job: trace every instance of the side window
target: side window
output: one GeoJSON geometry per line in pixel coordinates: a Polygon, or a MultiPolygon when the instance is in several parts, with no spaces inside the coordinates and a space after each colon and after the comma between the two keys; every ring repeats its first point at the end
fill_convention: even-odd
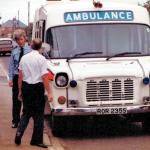
{"type": "Polygon", "coordinates": [[[47,42],[50,46],[51,50],[49,56],[51,56],[51,58],[56,57],[58,57],[59,56],[58,51],[56,47],[55,45],[54,47],[54,35],[52,34],[52,30],[50,27],[46,32],[46,44],[47,42]]]}
{"type": "Polygon", "coordinates": [[[45,20],[39,20],[41,21],[37,21],[36,24],[35,34],[35,38],[39,38],[43,41],[41,42],[44,42],[44,38],[45,28],[45,20]]]}
{"type": "Polygon", "coordinates": [[[39,22],[36,22],[35,34],[35,38],[39,38],[39,33],[38,32],[39,26],[39,22]]]}
{"type": "Polygon", "coordinates": [[[51,29],[49,28],[46,33],[46,42],[47,44],[48,42],[53,49],[53,39],[51,29]]]}
{"type": "Polygon", "coordinates": [[[39,30],[40,38],[42,41],[43,42],[44,42],[45,28],[45,20],[40,20],[39,25],[39,30]]]}

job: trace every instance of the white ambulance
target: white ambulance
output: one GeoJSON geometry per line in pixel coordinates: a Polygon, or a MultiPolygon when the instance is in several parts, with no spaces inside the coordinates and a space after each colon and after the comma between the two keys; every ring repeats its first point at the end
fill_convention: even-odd
{"type": "Polygon", "coordinates": [[[149,130],[150,121],[149,117],[150,107],[150,20],[148,11],[144,7],[140,6],[135,2],[125,2],[101,0],[55,0],[49,1],[36,11],[33,27],[33,38],[41,38],[43,42],[50,46],[50,50],[47,54],[49,68],[54,73],[54,78],[52,82],[53,100],[50,104],[52,120],[52,129],[55,134],[62,129],[57,127],[65,124],[61,120],[67,116],[75,117],[76,116],[94,116],[99,117],[111,115],[117,115],[132,119],[137,119],[141,121],[145,130],[149,130]]]}

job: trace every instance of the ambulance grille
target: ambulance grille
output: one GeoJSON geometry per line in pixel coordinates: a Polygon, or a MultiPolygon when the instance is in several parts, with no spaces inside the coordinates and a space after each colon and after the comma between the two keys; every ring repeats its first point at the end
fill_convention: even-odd
{"type": "Polygon", "coordinates": [[[87,101],[112,101],[129,100],[133,100],[134,98],[134,80],[130,79],[111,79],[107,80],[99,80],[101,81],[93,80],[87,81],[86,86],[86,97],[87,101]]]}

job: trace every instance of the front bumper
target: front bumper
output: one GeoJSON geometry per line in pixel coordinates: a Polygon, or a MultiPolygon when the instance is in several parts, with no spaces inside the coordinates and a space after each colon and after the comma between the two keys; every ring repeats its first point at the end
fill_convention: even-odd
{"type": "Polygon", "coordinates": [[[50,104],[52,114],[55,116],[80,116],[97,115],[110,115],[131,114],[149,113],[150,111],[150,105],[129,106],[115,107],[98,107],[80,108],[82,107],[78,108],[55,108],[50,104]],[[126,113],[98,113],[99,109],[104,109],[102,110],[109,109],[111,108],[115,109],[116,108],[124,108],[126,109],[126,113]]]}

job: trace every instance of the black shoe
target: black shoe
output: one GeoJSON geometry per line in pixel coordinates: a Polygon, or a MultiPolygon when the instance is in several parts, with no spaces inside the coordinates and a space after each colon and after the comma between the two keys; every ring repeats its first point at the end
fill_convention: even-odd
{"type": "Polygon", "coordinates": [[[35,146],[41,147],[44,148],[48,148],[48,146],[42,143],[32,143],[31,141],[30,145],[35,146]]]}
{"type": "Polygon", "coordinates": [[[15,139],[15,143],[16,145],[20,145],[21,143],[21,137],[16,135],[15,139]]]}
{"type": "Polygon", "coordinates": [[[12,123],[12,128],[17,128],[18,127],[18,123],[12,123]]]}

